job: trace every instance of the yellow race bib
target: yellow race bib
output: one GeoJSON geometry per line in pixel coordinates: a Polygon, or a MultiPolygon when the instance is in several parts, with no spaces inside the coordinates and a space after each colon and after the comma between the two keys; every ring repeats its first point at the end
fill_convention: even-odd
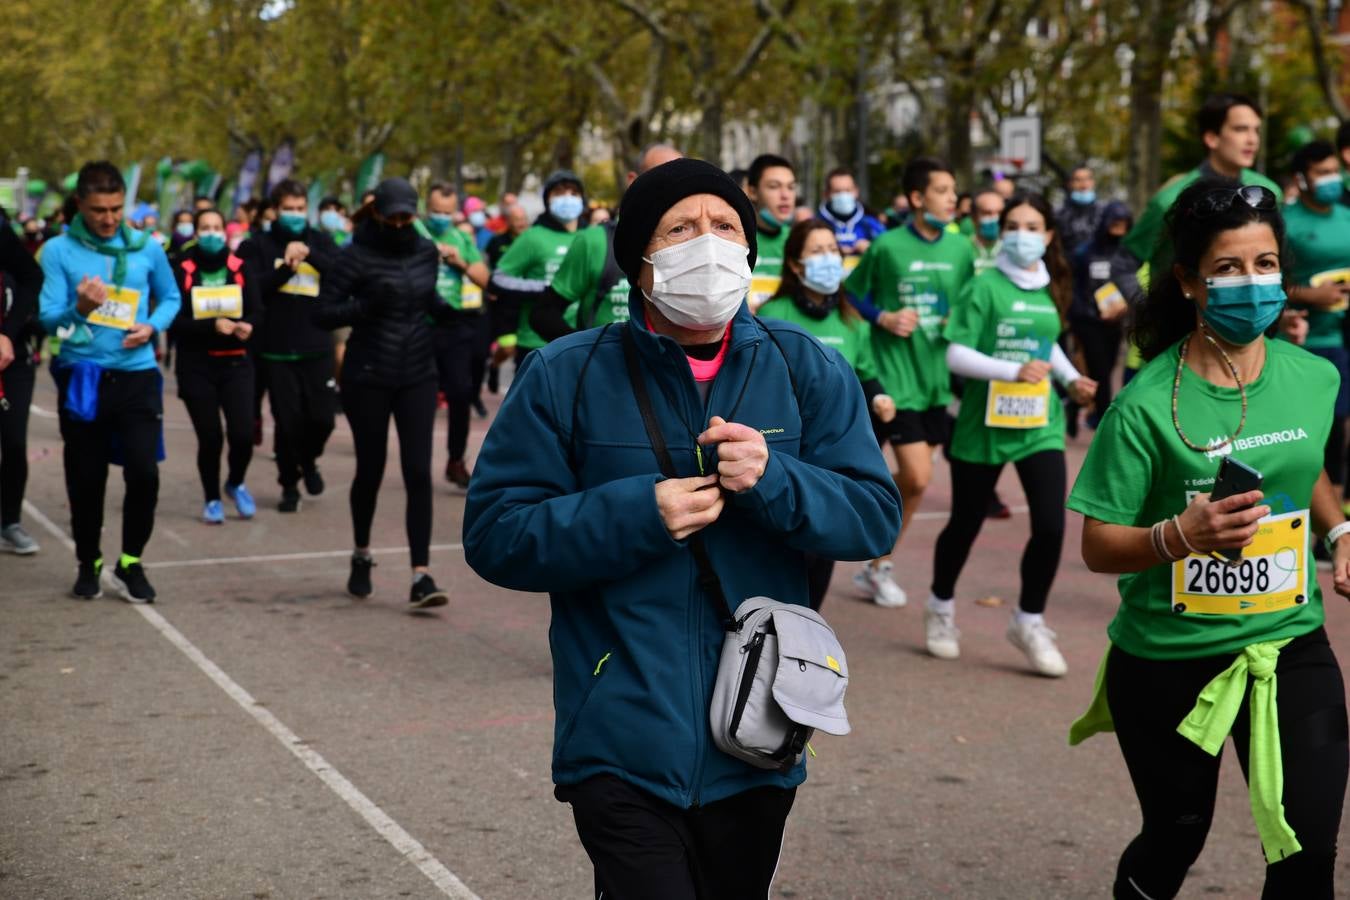
{"type": "MultiPolygon", "coordinates": [[[[1350,267],[1321,272],[1311,277],[1309,282],[1311,287],[1319,287],[1325,284],[1345,284],[1350,283],[1350,267]]],[[[1346,300],[1342,301],[1330,307],[1324,309],[1328,312],[1345,312],[1350,305],[1346,300]]]]}
{"type": "Polygon", "coordinates": [[[239,318],[243,317],[242,302],[242,288],[236,284],[217,286],[193,286],[191,293],[191,300],[194,320],[198,320],[225,317],[230,318],[239,318]]]}
{"type": "MultiPolygon", "coordinates": [[[[297,267],[292,277],[280,288],[280,292],[297,296],[316,298],[319,294],[320,274],[315,268],[306,262],[301,262],[297,267]]],[[[276,260],[276,267],[282,266],[282,260],[276,260]]]]}
{"type": "Polygon", "coordinates": [[[1306,560],[1308,533],[1311,520],[1307,510],[1262,518],[1254,542],[1244,549],[1240,561],[1235,565],[1206,556],[1192,555],[1172,565],[1172,609],[1175,613],[1210,615],[1259,614],[1289,609],[1307,603],[1310,598],[1306,560]]]}
{"type": "Polygon", "coordinates": [[[1049,424],[1050,381],[1048,377],[1035,384],[1021,382],[991,381],[989,385],[985,419],[985,426],[993,428],[1026,429],[1045,427],[1049,424]]]}
{"type": "Polygon", "coordinates": [[[462,310],[470,310],[481,309],[483,304],[483,292],[482,288],[466,279],[462,284],[460,298],[460,305],[462,310]]]}
{"type": "Polygon", "coordinates": [[[122,287],[108,285],[106,301],[86,318],[89,323],[125,331],[130,329],[136,322],[142,292],[122,287]]]}
{"type": "Polygon", "coordinates": [[[1112,282],[1107,282],[1094,291],[1094,298],[1100,313],[1104,316],[1109,315],[1126,302],[1118,287],[1112,282]]]}
{"type": "Polygon", "coordinates": [[[781,277],[773,276],[758,275],[752,277],[747,299],[751,310],[754,311],[777,295],[781,281],[781,277]]]}

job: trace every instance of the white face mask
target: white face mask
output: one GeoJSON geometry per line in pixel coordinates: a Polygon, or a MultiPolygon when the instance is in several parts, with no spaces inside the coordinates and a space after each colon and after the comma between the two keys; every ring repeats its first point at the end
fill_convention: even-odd
{"type": "Polygon", "coordinates": [[[653,265],[653,286],[650,294],[644,294],[673,325],[694,330],[710,330],[724,325],[733,318],[747,294],[751,279],[747,248],[712,234],[707,235],[658,251],[645,260],[653,265]]]}

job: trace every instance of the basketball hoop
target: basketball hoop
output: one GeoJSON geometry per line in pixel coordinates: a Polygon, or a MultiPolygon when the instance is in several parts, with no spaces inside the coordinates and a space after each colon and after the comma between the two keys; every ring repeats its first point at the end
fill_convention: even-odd
{"type": "Polygon", "coordinates": [[[1026,159],[1012,157],[996,156],[988,159],[986,166],[991,172],[1005,176],[1017,177],[1022,174],[1026,159]]]}

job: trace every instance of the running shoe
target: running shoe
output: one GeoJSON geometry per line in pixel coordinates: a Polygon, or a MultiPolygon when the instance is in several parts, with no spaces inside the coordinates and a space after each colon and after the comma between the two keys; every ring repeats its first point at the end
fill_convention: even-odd
{"type": "Polygon", "coordinates": [[[471,402],[471,406],[479,418],[487,418],[488,414],[488,411],[481,397],[475,397],[471,402]]]}
{"type": "Polygon", "coordinates": [[[351,561],[351,568],[347,588],[348,594],[358,599],[365,599],[372,594],[371,570],[376,564],[371,557],[353,554],[351,561]]]}
{"type": "Polygon", "coordinates": [[[990,500],[987,512],[987,518],[1001,520],[1006,520],[1011,518],[1012,514],[1008,506],[1002,502],[998,495],[995,493],[990,500]]]}
{"type": "Polygon", "coordinates": [[[71,592],[73,597],[82,600],[92,600],[102,597],[101,572],[103,563],[101,559],[89,563],[80,563],[76,580],[71,592]]]}
{"type": "Polygon", "coordinates": [[[960,630],[956,627],[954,613],[944,613],[926,608],[924,615],[926,650],[935,658],[952,660],[958,658],[960,654],[959,642],[960,630]]]}
{"type": "Polygon", "coordinates": [[[202,518],[206,524],[215,525],[224,524],[225,518],[222,504],[220,500],[210,500],[205,503],[202,518]]]}
{"type": "Polygon", "coordinates": [[[470,474],[463,460],[448,460],[445,472],[445,479],[451,483],[462,489],[467,489],[470,481],[470,474]]]}
{"type": "Polygon", "coordinates": [[[0,550],[18,555],[29,555],[36,554],[40,548],[37,542],[18,522],[0,529],[0,550]]]}
{"type": "Polygon", "coordinates": [[[293,513],[299,510],[301,503],[301,496],[298,490],[294,488],[283,489],[282,498],[278,506],[278,511],[282,513],[293,513]]]}
{"type": "Polygon", "coordinates": [[[226,485],[225,493],[233,502],[241,519],[252,519],[256,513],[256,502],[244,484],[234,486],[226,485]]]}
{"type": "Polygon", "coordinates": [[[409,603],[411,609],[424,609],[442,606],[448,602],[448,594],[439,588],[429,574],[423,574],[413,582],[410,592],[409,603]]]}
{"type": "Polygon", "coordinates": [[[1048,677],[1063,677],[1067,672],[1067,665],[1056,644],[1056,634],[1042,621],[1019,623],[1015,617],[1009,623],[1006,634],[1009,641],[1026,656],[1033,670],[1039,674],[1048,677]]]}
{"type": "Polygon", "coordinates": [[[111,587],[127,602],[134,604],[153,604],[157,594],[146,578],[143,566],[138,561],[125,567],[119,563],[108,577],[111,587]]]}
{"type": "Polygon", "coordinates": [[[890,560],[881,562],[877,567],[866,566],[855,574],[853,580],[856,587],[879,606],[886,608],[899,608],[907,605],[907,595],[893,579],[893,564],[890,560]]]}
{"type": "Polygon", "coordinates": [[[325,484],[323,479],[317,467],[303,473],[303,480],[306,492],[311,496],[319,496],[324,492],[325,484]]]}

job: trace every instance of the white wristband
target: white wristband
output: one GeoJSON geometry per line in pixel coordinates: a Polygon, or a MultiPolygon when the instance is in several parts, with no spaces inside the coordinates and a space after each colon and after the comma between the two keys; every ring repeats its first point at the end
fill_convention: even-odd
{"type": "Polygon", "coordinates": [[[1325,538],[1325,546],[1329,552],[1334,552],[1335,546],[1339,538],[1350,532],[1350,521],[1346,521],[1332,528],[1327,534],[1325,538]]]}

